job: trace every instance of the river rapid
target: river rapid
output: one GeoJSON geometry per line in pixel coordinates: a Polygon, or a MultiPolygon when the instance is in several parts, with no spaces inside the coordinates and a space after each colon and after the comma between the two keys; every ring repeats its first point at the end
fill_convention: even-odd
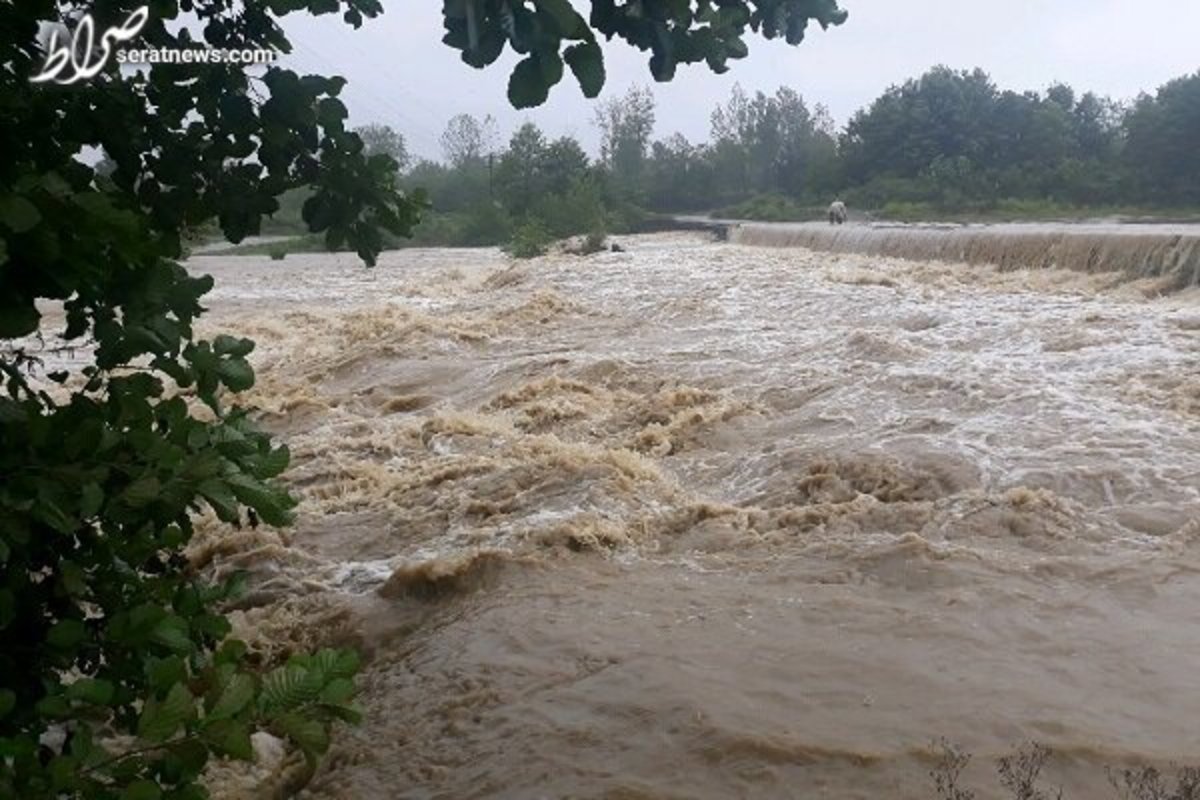
{"type": "MultiPolygon", "coordinates": [[[[253,336],[259,383],[248,398],[294,453],[287,479],[302,503],[294,529],[230,531],[205,521],[190,554],[209,575],[247,569],[253,586],[235,624],[264,662],[312,646],[352,644],[365,652],[361,727],[343,729],[303,798],[933,798],[934,741],[943,737],[975,754],[963,780],[982,798],[1001,797],[993,760],[1032,740],[1054,750],[1043,776],[1069,798],[1107,797],[1106,765],[1193,763],[1200,757],[1200,304],[1196,288],[1163,294],[1160,282],[1048,269],[1025,271],[712,242],[698,233],[622,239],[627,252],[510,262],[495,251],[415,250],[386,253],[371,271],[349,256],[195,257],[189,267],[217,278],[205,329],[253,336]]],[[[255,796],[286,778],[269,764],[215,781],[216,797],[255,796]]]]}

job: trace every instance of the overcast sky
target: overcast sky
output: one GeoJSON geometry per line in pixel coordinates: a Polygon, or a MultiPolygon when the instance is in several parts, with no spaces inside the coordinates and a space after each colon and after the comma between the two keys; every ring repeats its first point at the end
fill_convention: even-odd
{"type": "MultiPolygon", "coordinates": [[[[654,84],[647,67],[647,56],[616,39],[605,46],[608,79],[603,97],[623,93],[632,84],[652,85],[658,103],[657,136],[681,132],[694,142],[707,139],[710,112],[738,82],[749,91],[773,91],[782,84],[798,89],[809,102],[828,105],[839,124],[887,88],[938,64],[984,68],[1002,88],[1043,89],[1057,80],[1123,100],[1200,68],[1200,0],[841,0],[851,17],[845,25],[822,32],[816,25],[799,48],[748,36],[749,56],[718,77],[703,64],[681,67],[672,83],[654,84]]],[[[592,151],[598,140],[591,121],[593,101],[585,100],[568,72],[544,106],[531,112],[515,112],[504,99],[508,74],[517,59],[510,51],[494,66],[480,72],[460,62],[457,52],[442,44],[441,2],[434,0],[393,0],[384,14],[355,31],[331,16],[289,18],[286,25],[297,51],[286,61],[293,69],[344,75],[350,82],[343,95],[355,123],[384,122],[404,133],[416,155],[440,157],[439,136],[449,118],[458,112],[496,116],[503,137],[528,118],[552,135],[574,134],[592,151]]]]}

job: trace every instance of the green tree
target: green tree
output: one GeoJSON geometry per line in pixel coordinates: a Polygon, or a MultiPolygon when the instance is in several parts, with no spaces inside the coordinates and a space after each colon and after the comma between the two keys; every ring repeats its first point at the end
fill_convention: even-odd
{"type": "Polygon", "coordinates": [[[890,89],[866,109],[855,115],[848,124],[841,144],[848,177],[861,183],[873,176],[917,177],[937,159],[963,157],[978,163],[988,152],[991,118],[996,99],[996,89],[988,76],[980,70],[958,72],[945,67],[937,67],[919,78],[890,89]]]}
{"type": "Polygon", "coordinates": [[[549,143],[546,147],[542,157],[541,168],[546,192],[561,195],[566,193],[589,172],[589,158],[578,141],[571,136],[563,136],[549,143]]]}
{"type": "Polygon", "coordinates": [[[888,91],[851,120],[841,140],[841,159],[845,175],[851,182],[865,187],[858,196],[884,202],[916,200],[936,203],[946,209],[993,205],[1004,198],[1051,199],[1087,204],[1114,200],[1119,181],[1116,164],[1119,142],[1116,107],[1092,94],[1078,95],[1070,86],[1053,85],[1044,93],[999,91],[981,70],[959,72],[940,67],[888,91]]]}
{"type": "Polygon", "coordinates": [[[598,189],[591,184],[588,159],[580,144],[569,136],[548,142],[540,129],[532,123],[526,122],[514,133],[507,149],[501,157],[495,175],[496,193],[510,214],[518,218],[533,217],[548,234],[561,237],[590,230],[601,224],[603,215],[598,189]]]}
{"type": "Polygon", "coordinates": [[[716,189],[709,148],[692,144],[682,135],[677,133],[664,139],[653,143],[648,167],[649,172],[646,183],[647,200],[650,208],[673,211],[692,211],[713,208],[716,189]]]}
{"type": "Polygon", "coordinates": [[[624,96],[612,98],[600,104],[595,111],[594,120],[601,133],[601,156],[619,186],[630,193],[636,194],[641,188],[641,181],[655,123],[655,99],[648,88],[631,87],[624,96]]]}
{"type": "Polygon", "coordinates": [[[449,121],[441,137],[441,143],[446,161],[454,168],[462,168],[481,164],[496,148],[496,123],[490,115],[480,120],[468,114],[458,114],[449,121]]]}
{"type": "Polygon", "coordinates": [[[502,154],[495,178],[497,193],[513,215],[524,215],[545,189],[543,185],[543,161],[545,157],[546,145],[544,134],[535,124],[526,121],[511,137],[507,150],[502,154]]]}
{"type": "Polygon", "coordinates": [[[1139,98],[1125,121],[1127,141],[1123,157],[1137,194],[1145,200],[1157,204],[1193,205],[1200,204],[1200,127],[1200,72],[1171,81],[1160,88],[1155,95],[1144,95],[1139,98]]]}
{"type": "Polygon", "coordinates": [[[741,194],[778,192],[795,197],[814,195],[818,188],[827,190],[830,176],[836,172],[829,164],[818,163],[836,157],[828,113],[821,108],[814,114],[799,94],[790,88],[780,87],[772,97],[758,91],[753,98],[747,96],[740,86],[735,86],[728,102],[716,108],[711,116],[713,139],[717,143],[713,155],[716,160],[719,179],[726,186],[738,187],[741,194]],[[820,177],[822,185],[817,187],[814,177],[820,177]]]}
{"type": "Polygon", "coordinates": [[[1100,97],[1093,93],[1089,92],[1082,95],[1072,111],[1072,124],[1078,159],[1095,162],[1111,161],[1118,152],[1121,143],[1120,132],[1122,113],[1120,106],[1109,99],[1100,97]]]}
{"type": "Polygon", "coordinates": [[[410,165],[410,156],[404,136],[385,124],[369,124],[354,130],[363,141],[364,151],[368,156],[380,154],[389,156],[395,161],[399,170],[405,170],[410,165]]]}
{"type": "MultiPolygon", "coordinates": [[[[275,479],[288,464],[288,451],[258,431],[235,397],[254,383],[249,340],[226,336],[200,341],[192,329],[212,279],[190,274],[180,263],[182,234],[213,219],[232,242],[254,233],[289,188],[310,186],[304,219],[334,247],[347,242],[369,264],[381,248],[381,229],[404,236],[416,221],[421,202],[397,190],[394,159],[365,155],[361,138],[345,128],[346,110],[337,97],[344,81],[271,67],[259,79],[227,64],[160,65],[122,76],[114,62],[88,83],[59,87],[30,83],[46,57],[37,39],[40,20],[69,18],[74,3],[34,0],[0,4],[0,150],[0,437],[0,797],[201,797],[195,782],[209,755],[249,758],[251,730],[270,729],[314,758],[326,748],[331,721],[355,715],[345,704],[353,691],[354,655],[325,652],[260,673],[245,662],[243,646],[225,639],[230,625],[215,609],[237,586],[211,587],[185,573],[181,550],[192,534],[194,514],[206,506],[229,525],[286,525],[294,502],[275,479]],[[103,152],[113,167],[106,176],[79,159],[87,150],[103,152]],[[78,348],[84,359],[63,359],[58,348],[78,348]],[[57,304],[65,321],[42,313],[57,304]]],[[[234,16],[222,0],[189,3],[207,44],[223,47],[289,47],[266,4],[247,4],[234,16]]],[[[175,47],[188,43],[177,3],[157,3],[139,39],[144,47],[175,47]]],[[[380,10],[375,0],[287,4],[292,10],[338,11],[352,24],[380,10]]],[[[123,23],[140,2],[100,3],[94,13],[100,29],[123,23]]]]}

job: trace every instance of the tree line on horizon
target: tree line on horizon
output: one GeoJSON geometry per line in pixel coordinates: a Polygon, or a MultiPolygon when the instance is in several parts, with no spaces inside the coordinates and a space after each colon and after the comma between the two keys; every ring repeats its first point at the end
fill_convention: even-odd
{"type": "Polygon", "coordinates": [[[401,132],[376,123],[358,129],[369,152],[390,154],[400,166],[403,184],[426,190],[433,208],[417,231],[417,244],[477,246],[510,242],[516,234],[546,241],[578,234],[648,229],[658,214],[703,213],[776,220],[814,218],[837,195],[856,208],[892,218],[1006,214],[1031,217],[1104,209],[1184,210],[1200,207],[1200,72],[1173,81],[1126,104],[1058,83],[1041,92],[1001,90],[985,71],[940,67],[890,88],[838,129],[825,106],[811,105],[792,88],[750,94],[736,85],[728,99],[712,110],[709,141],[695,143],[678,133],[655,139],[656,103],[650,89],[636,87],[597,106],[593,120],[600,133],[600,156],[591,158],[576,137],[552,137],[528,121],[503,140],[494,118],[458,114],[441,135],[442,159],[413,159],[401,132]]]}

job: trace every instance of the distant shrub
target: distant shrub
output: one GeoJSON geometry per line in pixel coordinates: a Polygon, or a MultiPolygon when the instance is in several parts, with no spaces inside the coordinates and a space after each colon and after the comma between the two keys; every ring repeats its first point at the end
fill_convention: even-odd
{"type": "Polygon", "coordinates": [[[1179,769],[1175,777],[1175,787],[1171,787],[1167,780],[1156,767],[1142,767],[1108,771],[1109,782],[1122,800],[1200,800],[1200,769],[1193,767],[1186,767],[1179,769]]]}
{"type": "Polygon", "coordinates": [[[539,220],[551,236],[559,238],[582,234],[595,229],[605,227],[607,213],[601,189],[594,181],[583,179],[574,182],[565,192],[545,195],[530,207],[529,216],[539,220]]]}
{"type": "Polygon", "coordinates": [[[541,221],[534,219],[526,222],[516,228],[512,237],[505,249],[508,254],[514,258],[523,259],[534,258],[545,254],[552,238],[541,221]]]}
{"type": "Polygon", "coordinates": [[[484,202],[474,206],[461,215],[459,230],[452,244],[469,247],[476,246],[497,246],[510,239],[513,233],[513,223],[507,211],[496,202],[484,202]]]}
{"type": "Polygon", "coordinates": [[[601,252],[608,250],[607,237],[606,233],[602,230],[595,230],[574,242],[566,248],[566,252],[572,255],[581,256],[586,256],[601,252]]]}
{"type": "MultiPolygon", "coordinates": [[[[1108,781],[1119,800],[1200,800],[1200,767],[1178,767],[1171,782],[1157,767],[1145,766],[1117,770],[1112,768],[1106,770],[1108,781]]],[[[996,764],[1000,784],[1014,800],[1064,800],[1064,789],[1047,790],[1039,786],[1043,770],[1053,754],[1049,747],[1039,743],[1031,742],[1024,745],[1014,754],[997,759],[996,764]]],[[[933,744],[937,759],[929,773],[937,800],[974,800],[976,792],[961,787],[960,782],[962,774],[972,759],[971,754],[943,738],[933,744]]]]}
{"type": "Polygon", "coordinates": [[[288,253],[288,249],[285,245],[282,244],[273,246],[268,250],[268,254],[271,260],[281,260],[285,259],[288,253]]]}
{"type": "MultiPolygon", "coordinates": [[[[1008,791],[1015,800],[1062,800],[1063,792],[1059,789],[1053,793],[1046,792],[1038,786],[1042,771],[1051,755],[1051,750],[1042,744],[1031,742],[1021,747],[1015,754],[998,759],[996,763],[1001,785],[1008,791]]],[[[934,783],[935,795],[938,800],[974,800],[976,792],[960,787],[961,775],[971,760],[971,755],[960,747],[943,739],[934,743],[934,748],[938,753],[938,759],[929,774],[934,783]]]]}
{"type": "Polygon", "coordinates": [[[591,254],[605,250],[607,237],[603,230],[590,232],[585,239],[583,246],[585,254],[591,254]]]}
{"type": "Polygon", "coordinates": [[[715,216],[736,219],[743,219],[773,222],[796,221],[810,221],[822,218],[825,209],[800,204],[791,198],[777,194],[761,194],[737,204],[714,212],[715,216]]]}
{"type": "Polygon", "coordinates": [[[971,755],[959,747],[944,739],[935,744],[941,752],[934,767],[929,773],[934,782],[937,800],[974,800],[974,792],[960,787],[959,783],[961,775],[971,760],[971,755]]]}
{"type": "Polygon", "coordinates": [[[1062,800],[1063,793],[1061,787],[1054,795],[1039,789],[1037,785],[1042,771],[1051,754],[1050,748],[1034,741],[1021,748],[1016,754],[998,759],[997,766],[1001,784],[1018,800],[1062,800]]]}

